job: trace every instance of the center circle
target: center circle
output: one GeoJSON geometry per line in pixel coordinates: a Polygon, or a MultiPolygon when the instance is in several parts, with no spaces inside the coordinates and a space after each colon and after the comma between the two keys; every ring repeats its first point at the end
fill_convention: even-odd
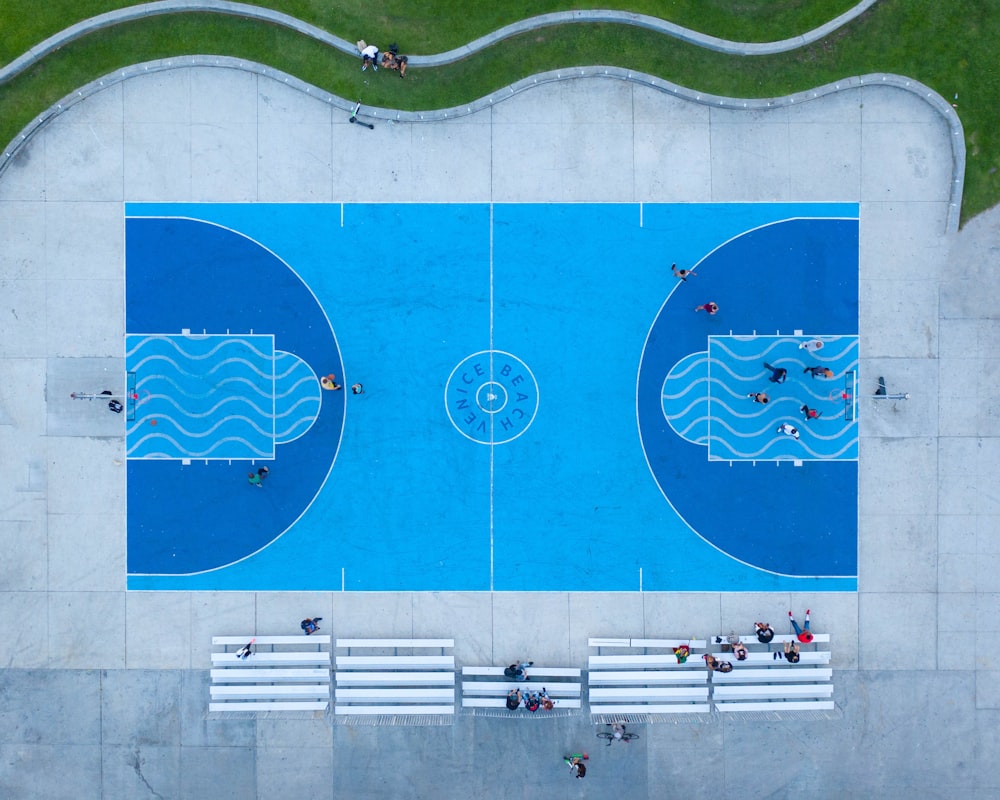
{"type": "Polygon", "coordinates": [[[476,397],[477,404],[482,411],[491,414],[496,414],[503,410],[508,401],[508,394],[506,389],[502,384],[495,381],[489,381],[480,386],[477,392],[476,397]]]}
{"type": "Polygon", "coordinates": [[[538,387],[534,375],[524,362],[512,354],[496,350],[484,350],[465,357],[452,371],[445,386],[445,404],[448,415],[455,428],[467,438],[480,444],[503,444],[520,436],[533,423],[538,407],[538,387]]]}

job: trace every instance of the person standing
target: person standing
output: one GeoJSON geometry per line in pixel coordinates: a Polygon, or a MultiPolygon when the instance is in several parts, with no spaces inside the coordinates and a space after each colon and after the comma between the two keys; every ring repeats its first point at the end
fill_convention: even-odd
{"type": "Polygon", "coordinates": [[[810,407],[804,403],[800,410],[804,415],[806,421],[811,421],[819,418],[822,414],[822,412],[810,407]]]}
{"type": "Polygon", "coordinates": [[[692,276],[696,276],[696,274],[693,270],[683,269],[678,270],[676,264],[672,264],[671,269],[674,276],[683,282],[687,281],[688,277],[692,276]]]}
{"type": "Polygon", "coordinates": [[[784,383],[787,377],[787,369],[773,366],[766,362],[763,363],[764,368],[773,372],[769,378],[769,381],[775,383],[784,383]]]}
{"type": "Polygon", "coordinates": [[[568,756],[564,756],[564,762],[569,766],[571,775],[579,779],[585,778],[586,772],[586,766],[583,762],[587,754],[573,754],[568,756]]]}
{"type": "Polygon", "coordinates": [[[322,618],[319,617],[315,618],[307,618],[301,621],[300,626],[306,635],[310,635],[319,630],[318,622],[322,620],[322,618]]]}

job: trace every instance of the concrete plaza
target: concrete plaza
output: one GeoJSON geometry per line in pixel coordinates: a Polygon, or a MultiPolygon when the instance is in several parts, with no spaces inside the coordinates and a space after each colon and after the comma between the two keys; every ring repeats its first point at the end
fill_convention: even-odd
{"type": "Polygon", "coordinates": [[[857,86],[800,104],[739,112],[686,100],[636,82],[594,77],[548,82],[467,116],[434,122],[378,122],[371,132],[328,103],[250,70],[182,66],[107,84],[39,129],[0,176],[0,444],[0,538],[5,556],[0,567],[0,796],[14,798],[557,798],[616,793],[633,799],[734,794],[746,797],[993,797],[1000,791],[1000,673],[993,650],[1000,631],[1000,496],[986,477],[1000,468],[1000,416],[994,404],[1000,337],[998,285],[990,271],[1000,249],[1000,214],[995,210],[948,234],[953,132],[937,110],[912,92],[888,86],[857,86]],[[859,495],[860,589],[857,594],[354,594],[126,592],[125,457],[121,420],[68,397],[71,391],[100,384],[123,390],[123,201],[352,202],[375,198],[436,202],[620,202],[853,201],[861,206],[861,373],[863,385],[884,374],[892,391],[910,391],[910,401],[862,401],[859,495]],[[319,614],[335,636],[454,637],[459,664],[498,664],[523,656],[551,664],[585,665],[588,636],[673,636],[743,628],[752,617],[783,624],[787,610],[813,608],[816,629],[832,633],[836,713],[826,718],[644,724],[639,742],[601,750],[587,715],[515,720],[459,715],[450,727],[343,726],[324,719],[206,719],[212,634],[296,632],[299,618],[319,614]],[[579,748],[592,752],[587,780],[571,781],[558,757],[579,748]]]}

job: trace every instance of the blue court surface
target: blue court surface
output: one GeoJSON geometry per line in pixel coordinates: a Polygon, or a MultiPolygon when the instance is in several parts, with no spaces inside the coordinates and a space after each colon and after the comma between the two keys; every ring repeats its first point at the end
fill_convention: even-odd
{"type": "Polygon", "coordinates": [[[129,588],[174,590],[855,591],[857,567],[858,206],[854,204],[475,204],[245,205],[127,204],[126,209],[126,323],[129,588]],[[247,478],[263,466],[270,470],[257,488],[247,478]],[[671,264],[694,271],[685,282],[672,275],[671,264]],[[713,301],[719,312],[694,309],[713,301]]]}

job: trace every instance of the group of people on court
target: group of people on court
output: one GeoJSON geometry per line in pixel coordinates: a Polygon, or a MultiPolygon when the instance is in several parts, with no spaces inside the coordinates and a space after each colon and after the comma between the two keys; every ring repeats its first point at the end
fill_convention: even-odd
{"type": "MultiPolygon", "coordinates": [[[[764,361],[764,367],[771,371],[770,382],[780,384],[787,380],[787,369],[773,366],[764,361]]],[[[808,366],[803,369],[803,374],[808,373],[813,377],[834,378],[834,372],[826,366],[808,366]]],[[[698,276],[694,270],[678,269],[676,263],[671,265],[672,274],[681,282],[686,282],[691,277],[698,276]]],[[[786,421],[778,426],[777,432],[797,440],[801,437],[798,429],[786,421]]],[[[801,343],[798,348],[809,352],[816,352],[824,346],[823,340],[811,339],[801,343]]],[[[817,419],[822,416],[822,412],[803,403],[800,410],[807,422],[817,419]]],[[[712,300],[694,307],[695,312],[703,311],[710,315],[715,315],[719,310],[718,304],[712,300]]],[[[765,391],[749,392],[746,396],[758,404],[765,405],[771,401],[769,395],[765,391]]]]}
{"type": "MultiPolygon", "coordinates": [[[[771,373],[768,379],[770,383],[781,384],[786,382],[788,375],[788,370],[783,367],[775,367],[767,362],[763,362],[763,367],[771,373]]],[[[808,374],[814,379],[818,377],[828,379],[834,377],[834,373],[830,368],[823,366],[805,366],[802,374],[808,374]]],[[[777,433],[789,436],[797,440],[800,438],[800,431],[793,425],[785,421],[777,427],[777,433]]],[[[800,411],[807,422],[815,420],[822,416],[822,411],[811,407],[807,404],[802,404],[800,411]]],[[[747,397],[752,399],[754,403],[765,405],[770,402],[770,396],[764,391],[748,393],[747,397]]],[[[809,340],[799,345],[799,349],[814,352],[822,348],[823,344],[822,340],[809,340]]]]}

